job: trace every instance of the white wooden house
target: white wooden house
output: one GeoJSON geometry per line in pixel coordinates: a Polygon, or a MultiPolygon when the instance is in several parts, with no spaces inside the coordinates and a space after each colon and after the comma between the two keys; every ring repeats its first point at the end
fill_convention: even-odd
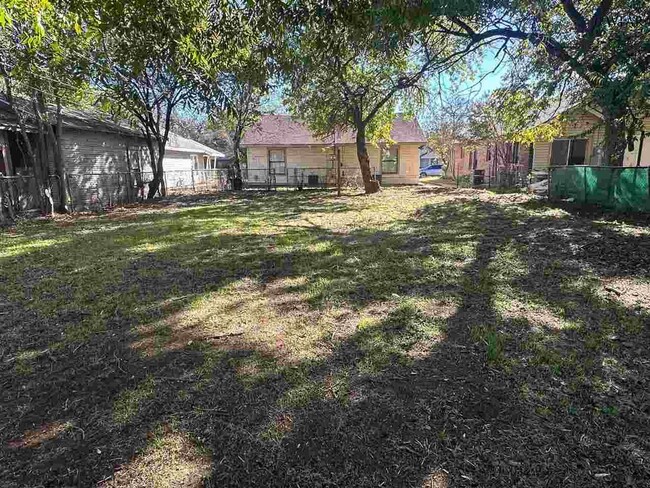
{"type": "MultiPolygon", "coordinates": [[[[342,178],[346,183],[352,179],[360,183],[360,172],[355,143],[355,135],[351,132],[338,132],[329,137],[321,138],[315,136],[304,123],[289,115],[263,115],[259,122],[245,133],[241,144],[247,151],[247,179],[250,184],[264,184],[271,173],[277,184],[295,184],[297,178],[303,178],[305,184],[323,186],[335,186],[337,179],[336,160],[340,158],[342,178]]],[[[391,133],[392,145],[368,143],[371,171],[380,178],[385,185],[418,184],[420,159],[420,147],[427,142],[417,120],[409,120],[399,117],[394,121],[391,133]]]]}

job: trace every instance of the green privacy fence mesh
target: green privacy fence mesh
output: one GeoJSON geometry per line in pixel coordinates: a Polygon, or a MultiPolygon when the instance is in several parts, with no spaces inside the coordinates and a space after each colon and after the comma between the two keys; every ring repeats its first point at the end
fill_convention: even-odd
{"type": "Polygon", "coordinates": [[[591,204],[622,211],[637,211],[650,212],[650,167],[613,167],[591,166],[565,166],[550,168],[549,199],[571,199],[578,203],[591,204]]]}

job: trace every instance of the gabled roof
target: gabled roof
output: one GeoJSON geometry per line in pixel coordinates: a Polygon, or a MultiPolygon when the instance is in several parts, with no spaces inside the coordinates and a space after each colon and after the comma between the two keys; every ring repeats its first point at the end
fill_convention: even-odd
{"type": "Polygon", "coordinates": [[[577,102],[561,99],[558,103],[558,101],[551,102],[547,108],[539,113],[536,118],[533,126],[549,123],[554,119],[562,115],[567,115],[571,113],[586,112],[598,118],[602,119],[603,115],[597,110],[587,105],[577,102]]]}
{"type": "MultiPolygon", "coordinates": [[[[242,146],[300,146],[342,144],[351,144],[355,142],[355,134],[351,131],[340,132],[324,137],[316,137],[303,122],[289,115],[270,114],[262,116],[258,122],[245,133],[242,142],[242,146]]],[[[398,117],[394,120],[391,132],[391,138],[398,143],[417,143],[422,144],[426,143],[426,138],[417,120],[408,120],[402,117],[398,117]]]]}
{"type": "MultiPolygon", "coordinates": [[[[143,137],[139,132],[125,125],[114,122],[109,120],[97,111],[73,109],[62,107],[61,112],[63,129],[67,129],[113,133],[119,133],[125,135],[137,137],[143,137]]],[[[0,130],[10,130],[15,131],[19,129],[18,119],[13,111],[4,95],[0,93],[0,130]]],[[[36,130],[37,126],[35,120],[35,116],[30,102],[25,99],[17,99],[15,102],[21,111],[25,114],[27,130],[36,130]]],[[[55,120],[57,110],[53,107],[49,107],[50,116],[52,120],[55,120]]]]}
{"type": "Polygon", "coordinates": [[[174,133],[170,132],[166,147],[166,151],[172,151],[213,156],[217,158],[221,158],[225,157],[225,154],[202,144],[196,141],[186,138],[174,133]]]}

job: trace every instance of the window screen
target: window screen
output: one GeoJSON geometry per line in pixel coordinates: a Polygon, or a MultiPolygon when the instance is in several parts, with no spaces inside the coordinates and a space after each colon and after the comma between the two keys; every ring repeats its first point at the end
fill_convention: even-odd
{"type": "Polygon", "coordinates": [[[286,160],[285,153],[284,149],[270,149],[269,152],[269,169],[274,170],[275,174],[286,174],[286,160]]]}
{"type": "Polygon", "coordinates": [[[398,147],[396,145],[386,149],[384,147],[382,150],[382,155],[381,164],[382,174],[398,173],[399,162],[398,153],[398,147]]]}
{"type": "Polygon", "coordinates": [[[553,165],[585,165],[587,140],[585,139],[557,139],[552,142],[551,163],[553,165]]]}
{"type": "Polygon", "coordinates": [[[570,141],[566,139],[557,140],[557,139],[552,142],[551,161],[551,165],[557,166],[561,166],[566,165],[570,141]]]}
{"type": "Polygon", "coordinates": [[[577,140],[572,140],[571,149],[568,162],[569,165],[581,165],[585,164],[587,140],[583,139],[575,139],[577,140]]]}

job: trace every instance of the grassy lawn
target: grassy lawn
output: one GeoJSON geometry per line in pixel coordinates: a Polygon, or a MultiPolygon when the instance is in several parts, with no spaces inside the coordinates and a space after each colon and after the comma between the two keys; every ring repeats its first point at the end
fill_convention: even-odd
{"type": "Polygon", "coordinates": [[[54,221],[26,221],[0,235],[0,486],[42,486],[302,486],[405,486],[442,488],[460,486],[648,486],[650,470],[650,228],[637,221],[582,215],[528,200],[526,196],[432,187],[389,189],[370,197],[319,192],[242,193],[119,209],[104,216],[57,217],[54,221]]]}

